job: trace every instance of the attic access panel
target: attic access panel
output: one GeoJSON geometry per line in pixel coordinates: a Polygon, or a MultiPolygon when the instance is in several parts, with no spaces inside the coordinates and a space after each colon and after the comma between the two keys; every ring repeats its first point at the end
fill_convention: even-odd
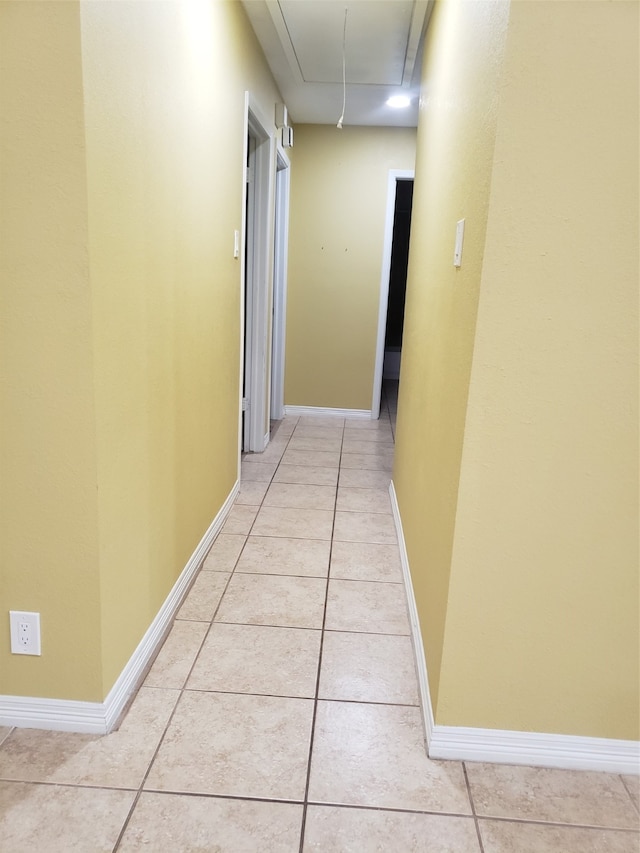
{"type": "Polygon", "coordinates": [[[348,3],[343,0],[279,0],[279,7],[304,81],[311,83],[342,83],[342,49],[345,7],[348,7],[346,47],[347,82],[353,84],[383,85],[398,86],[402,85],[409,42],[414,4],[413,0],[396,0],[390,3],[384,3],[377,0],[360,0],[348,3]]]}

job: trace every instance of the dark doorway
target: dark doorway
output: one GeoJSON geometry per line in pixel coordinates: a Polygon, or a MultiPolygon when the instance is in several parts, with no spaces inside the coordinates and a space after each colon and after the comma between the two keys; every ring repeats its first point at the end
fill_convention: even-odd
{"type": "Polygon", "coordinates": [[[396,188],[390,270],[385,342],[385,353],[383,371],[383,378],[397,380],[399,376],[403,329],[408,260],[413,192],[413,179],[396,180],[396,188]]]}

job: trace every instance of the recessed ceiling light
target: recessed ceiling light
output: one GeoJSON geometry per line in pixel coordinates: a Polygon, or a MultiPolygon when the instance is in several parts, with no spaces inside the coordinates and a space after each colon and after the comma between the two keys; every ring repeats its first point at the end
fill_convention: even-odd
{"type": "Polygon", "coordinates": [[[408,96],[400,95],[396,95],[389,98],[386,102],[387,105],[394,108],[407,108],[410,104],[410,99],[408,96]]]}

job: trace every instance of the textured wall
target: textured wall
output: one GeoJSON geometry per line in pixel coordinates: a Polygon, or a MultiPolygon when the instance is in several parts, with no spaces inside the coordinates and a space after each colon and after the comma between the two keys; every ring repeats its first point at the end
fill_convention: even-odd
{"type": "Polygon", "coordinates": [[[388,175],[390,169],[414,169],[415,137],[414,129],[345,127],[341,132],[333,126],[297,125],[292,160],[291,207],[287,307],[285,404],[370,410],[372,405],[388,175]]]}
{"type": "Polygon", "coordinates": [[[504,50],[508,6],[498,2],[466,3],[453,2],[436,5],[429,28],[425,56],[418,137],[404,333],[394,480],[404,527],[416,598],[419,607],[433,703],[437,703],[447,604],[457,496],[476,317],[481,276],[499,96],[498,84],[504,50]],[[456,221],[466,218],[463,264],[459,270],[452,266],[456,221]]]}
{"type": "Polygon", "coordinates": [[[124,2],[3,3],[3,139],[3,319],[2,548],[3,609],[34,609],[42,613],[43,658],[10,657],[6,631],[0,631],[1,693],[101,701],[112,686],[237,479],[240,346],[240,262],[233,259],[233,237],[242,220],[245,91],[249,88],[266,117],[280,98],[239,2],[124,2]]]}
{"type": "Polygon", "coordinates": [[[624,2],[512,4],[461,477],[438,718],[441,723],[633,739],[639,737],[638,480],[638,4],[624,2]]]}

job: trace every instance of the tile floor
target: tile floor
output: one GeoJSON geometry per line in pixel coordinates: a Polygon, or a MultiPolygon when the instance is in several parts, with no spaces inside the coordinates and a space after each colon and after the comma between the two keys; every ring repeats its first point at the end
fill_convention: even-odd
{"type": "Polygon", "coordinates": [[[426,758],[399,558],[388,493],[393,448],[394,398],[390,395],[380,422],[295,418],[282,422],[265,454],[243,460],[243,483],[238,499],[177,616],[174,626],[119,730],[106,737],[17,729],[0,731],[0,851],[22,852],[176,851],[294,851],[411,853],[636,853],[640,849],[638,777],[439,761],[426,758]]]}

